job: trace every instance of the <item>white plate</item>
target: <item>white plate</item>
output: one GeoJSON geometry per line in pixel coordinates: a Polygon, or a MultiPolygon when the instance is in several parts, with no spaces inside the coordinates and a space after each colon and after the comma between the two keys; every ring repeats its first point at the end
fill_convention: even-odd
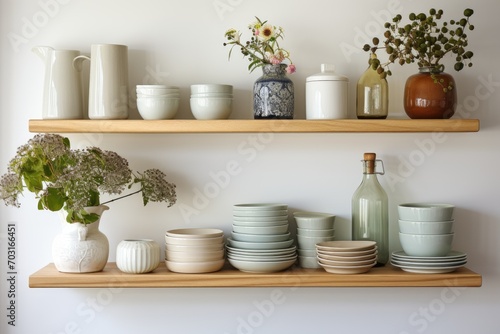
{"type": "Polygon", "coordinates": [[[318,255],[322,258],[327,260],[340,261],[360,261],[372,259],[372,260],[376,260],[377,255],[378,251],[373,252],[375,253],[371,253],[367,255],[357,256],[345,256],[329,255],[322,253],[318,253],[318,255]]]}
{"type": "Polygon", "coordinates": [[[272,211],[281,210],[286,210],[288,209],[288,205],[284,204],[274,203],[249,203],[247,204],[239,204],[233,205],[233,211],[265,211],[274,210],[272,211]]]}
{"type": "Polygon", "coordinates": [[[391,259],[391,262],[398,264],[398,265],[414,267],[421,267],[436,268],[453,267],[459,265],[464,266],[467,262],[467,260],[463,260],[446,262],[429,262],[407,261],[402,261],[394,259],[391,259]]]}
{"type": "Polygon", "coordinates": [[[242,261],[265,262],[270,262],[285,261],[297,259],[298,257],[297,255],[277,256],[253,256],[233,255],[228,255],[227,258],[230,259],[242,261]]]}
{"type": "Polygon", "coordinates": [[[282,271],[292,266],[296,261],[296,259],[289,260],[285,261],[267,262],[244,261],[231,259],[228,259],[229,263],[234,267],[239,270],[244,272],[255,273],[264,273],[277,272],[282,271]]]}
{"type": "Polygon", "coordinates": [[[372,241],[324,241],[326,242],[321,242],[316,245],[317,249],[326,251],[345,252],[360,251],[373,250],[376,246],[376,242],[372,241]]]}
{"type": "Polygon", "coordinates": [[[290,232],[282,234],[273,234],[263,235],[251,234],[231,232],[231,237],[233,240],[247,242],[274,242],[285,241],[290,239],[291,234],[290,232]]]}
{"type": "Polygon", "coordinates": [[[187,228],[185,229],[177,229],[166,231],[166,235],[171,237],[190,238],[196,238],[194,239],[203,238],[210,238],[219,237],[223,236],[223,231],[219,229],[201,228],[187,228]]]}
{"type": "Polygon", "coordinates": [[[396,267],[398,267],[405,271],[413,273],[431,274],[436,273],[447,273],[452,272],[461,267],[463,267],[463,265],[450,266],[442,267],[420,267],[412,266],[400,265],[391,261],[391,264],[396,267]]]}
{"type": "Polygon", "coordinates": [[[373,262],[377,260],[377,257],[366,260],[359,260],[347,261],[343,260],[341,261],[333,260],[329,260],[318,256],[317,259],[320,264],[328,265],[333,266],[363,266],[373,264],[373,262]]]}
{"type": "Polygon", "coordinates": [[[378,253],[377,247],[373,248],[375,249],[371,249],[362,251],[348,251],[350,252],[344,251],[330,251],[316,249],[318,254],[335,256],[354,257],[369,255],[372,255],[378,253]]]}
{"type": "Polygon", "coordinates": [[[447,256],[439,257],[425,257],[411,256],[407,255],[404,251],[397,251],[392,253],[392,257],[396,259],[405,260],[411,260],[409,261],[417,260],[423,262],[439,262],[444,261],[446,262],[452,260],[466,259],[467,258],[467,254],[463,252],[457,251],[451,251],[447,256]]]}
{"type": "Polygon", "coordinates": [[[209,238],[186,238],[174,237],[167,235],[165,237],[165,241],[167,244],[174,245],[197,246],[211,245],[215,245],[224,243],[224,237],[222,236],[213,237],[209,238]]]}
{"type": "Polygon", "coordinates": [[[319,263],[327,272],[337,274],[358,274],[367,272],[376,264],[375,260],[372,264],[361,266],[332,266],[319,263]]]}
{"type": "Polygon", "coordinates": [[[246,249],[236,248],[228,246],[226,246],[227,252],[227,254],[242,255],[259,255],[257,256],[263,255],[268,256],[279,255],[283,255],[296,254],[297,252],[296,248],[297,247],[293,246],[287,248],[279,249],[246,249]]]}
{"type": "Polygon", "coordinates": [[[254,234],[258,234],[262,235],[263,234],[267,235],[272,234],[283,234],[288,233],[289,229],[289,225],[287,224],[281,224],[283,225],[269,226],[257,226],[259,227],[251,226],[241,226],[233,225],[232,230],[234,232],[239,233],[254,234]]]}
{"type": "Polygon", "coordinates": [[[266,211],[260,210],[239,210],[237,211],[233,211],[233,217],[271,217],[284,216],[288,216],[288,211],[286,210],[264,210],[266,211]]]}
{"type": "Polygon", "coordinates": [[[264,227],[281,225],[285,224],[289,224],[288,219],[271,220],[255,221],[253,220],[257,217],[255,217],[251,219],[248,219],[248,221],[241,221],[234,219],[233,222],[233,226],[244,226],[251,227],[249,226],[258,227],[264,227]]]}
{"type": "Polygon", "coordinates": [[[287,248],[292,245],[294,241],[293,239],[277,242],[246,242],[238,241],[228,238],[227,241],[229,245],[236,248],[245,249],[258,249],[262,250],[281,249],[287,248]]]}

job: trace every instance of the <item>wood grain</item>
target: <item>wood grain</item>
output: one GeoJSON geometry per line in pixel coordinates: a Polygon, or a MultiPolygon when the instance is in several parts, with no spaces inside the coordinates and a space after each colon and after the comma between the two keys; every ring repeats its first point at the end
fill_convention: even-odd
{"type": "Polygon", "coordinates": [[[418,274],[408,273],[389,265],[379,268],[372,268],[368,273],[353,275],[339,275],[327,273],[322,269],[304,269],[296,267],[286,271],[276,273],[258,274],[246,273],[233,269],[229,266],[218,272],[202,274],[185,274],[169,272],[163,262],[154,272],[146,274],[127,274],[122,272],[117,268],[115,263],[109,263],[103,271],[95,273],[75,274],[61,273],[56,270],[53,264],[49,264],[29,277],[29,287],[34,288],[108,288],[112,287],[135,288],[215,287],[450,287],[454,286],[467,287],[480,287],[482,283],[482,276],[466,268],[460,268],[455,272],[443,274],[418,274]]]}
{"type": "Polygon", "coordinates": [[[264,132],[287,133],[367,133],[378,132],[382,133],[421,132],[479,132],[479,120],[475,119],[420,120],[404,119],[369,120],[348,119],[338,120],[226,120],[190,120],[184,119],[160,120],[39,120],[29,120],[29,131],[39,133],[249,133],[264,132]]]}

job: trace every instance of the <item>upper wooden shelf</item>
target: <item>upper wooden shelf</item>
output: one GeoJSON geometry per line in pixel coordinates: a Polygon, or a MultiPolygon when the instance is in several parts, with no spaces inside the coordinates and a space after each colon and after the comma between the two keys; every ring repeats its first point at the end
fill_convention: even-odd
{"type": "Polygon", "coordinates": [[[169,272],[163,262],[154,272],[146,274],[127,274],[120,271],[114,263],[108,263],[104,270],[96,273],[72,274],[58,272],[53,264],[49,264],[29,277],[29,287],[34,288],[107,288],[111,287],[130,288],[163,288],[186,287],[342,287],[474,287],[480,287],[482,283],[482,276],[464,267],[451,273],[439,274],[414,274],[403,271],[390,265],[384,267],[372,268],[368,273],[351,275],[340,275],[328,273],[322,269],[305,269],[298,267],[282,272],[259,274],[247,273],[236,270],[229,266],[218,272],[202,274],[185,274],[169,272]]]}
{"type": "Polygon", "coordinates": [[[479,120],[475,119],[418,120],[412,119],[362,120],[354,119],[332,120],[305,120],[301,119],[287,120],[238,120],[234,119],[224,120],[192,120],[184,119],[162,120],[90,120],[86,119],[78,120],[29,120],[29,131],[41,133],[246,133],[265,132],[288,133],[392,133],[419,132],[479,132],[479,120]]]}

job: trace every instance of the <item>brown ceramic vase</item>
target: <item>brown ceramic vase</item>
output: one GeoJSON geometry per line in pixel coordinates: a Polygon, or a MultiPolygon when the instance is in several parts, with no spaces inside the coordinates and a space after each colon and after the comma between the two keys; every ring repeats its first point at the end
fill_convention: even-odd
{"type": "Polygon", "coordinates": [[[407,115],[413,119],[448,119],[452,117],[455,111],[457,103],[457,91],[454,79],[451,75],[430,67],[423,67],[419,69],[419,73],[411,76],[407,79],[404,92],[404,108],[407,115]]]}

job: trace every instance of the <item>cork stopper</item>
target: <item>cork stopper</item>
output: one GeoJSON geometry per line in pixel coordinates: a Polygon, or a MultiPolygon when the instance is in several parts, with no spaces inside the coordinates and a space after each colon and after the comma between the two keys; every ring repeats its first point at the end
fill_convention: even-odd
{"type": "Polygon", "coordinates": [[[375,172],[375,166],[376,154],[374,153],[364,153],[364,158],[366,170],[367,175],[368,174],[374,174],[375,172]]]}

